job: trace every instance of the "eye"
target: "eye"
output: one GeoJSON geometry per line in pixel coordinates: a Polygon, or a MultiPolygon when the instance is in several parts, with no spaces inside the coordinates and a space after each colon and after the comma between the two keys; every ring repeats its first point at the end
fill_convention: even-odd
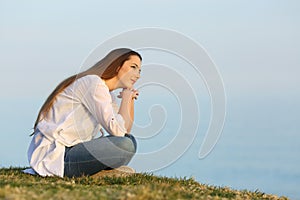
{"type": "Polygon", "coordinates": [[[141,73],[141,69],[137,68],[139,67],[135,65],[132,65],[131,68],[136,69],[134,70],[139,69],[139,75],[141,73]]]}

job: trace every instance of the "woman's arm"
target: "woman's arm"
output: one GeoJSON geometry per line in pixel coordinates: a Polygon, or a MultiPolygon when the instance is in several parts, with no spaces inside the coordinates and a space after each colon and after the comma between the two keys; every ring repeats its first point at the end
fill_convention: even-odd
{"type": "Polygon", "coordinates": [[[125,122],[125,127],[128,132],[128,134],[131,130],[133,124],[134,118],[134,99],[137,99],[138,94],[138,90],[124,89],[123,90],[118,97],[121,97],[122,99],[119,110],[119,114],[122,115],[123,118],[125,122]]]}
{"type": "MultiPolygon", "coordinates": [[[[89,75],[82,78],[78,79],[76,91],[76,94],[83,104],[95,119],[99,125],[106,130],[106,132],[112,135],[117,136],[123,136],[127,133],[127,129],[125,127],[125,121],[122,115],[116,113],[113,107],[113,100],[108,88],[102,80],[98,76],[94,75],[89,75]]],[[[118,107],[117,112],[119,111],[119,105],[118,107]]]]}

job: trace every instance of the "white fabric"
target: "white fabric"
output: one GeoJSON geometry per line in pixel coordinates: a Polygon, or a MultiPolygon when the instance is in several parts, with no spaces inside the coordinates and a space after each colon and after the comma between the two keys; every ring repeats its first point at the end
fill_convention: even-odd
{"type": "Polygon", "coordinates": [[[37,124],[38,131],[34,135],[28,150],[28,157],[30,165],[36,173],[42,176],[50,176],[55,175],[63,177],[64,167],[64,160],[65,146],[70,147],[82,142],[88,141],[94,138],[101,128],[105,129],[107,133],[117,136],[124,136],[126,132],[124,118],[118,113],[118,106],[115,101],[115,99],[103,80],[96,75],[87,75],[77,80],[58,95],[52,107],[45,118],[37,124]]]}

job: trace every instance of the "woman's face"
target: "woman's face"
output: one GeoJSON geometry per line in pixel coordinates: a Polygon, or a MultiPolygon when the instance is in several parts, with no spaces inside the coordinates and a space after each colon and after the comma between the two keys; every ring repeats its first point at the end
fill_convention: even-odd
{"type": "Polygon", "coordinates": [[[117,76],[119,81],[119,85],[123,88],[133,88],[133,86],[138,79],[140,78],[141,66],[141,61],[139,57],[134,55],[130,56],[129,60],[125,61],[124,63],[118,72],[117,76]]]}

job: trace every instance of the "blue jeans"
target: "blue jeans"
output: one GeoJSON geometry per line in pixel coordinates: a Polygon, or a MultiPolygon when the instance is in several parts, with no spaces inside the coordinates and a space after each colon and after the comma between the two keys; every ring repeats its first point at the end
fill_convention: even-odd
{"type": "Polygon", "coordinates": [[[113,136],[102,137],[86,142],[80,143],[74,146],[70,147],[66,147],[64,162],[64,176],[71,177],[76,177],[84,175],[92,175],[102,170],[106,169],[110,169],[119,167],[123,165],[127,165],[132,158],[136,151],[136,146],[137,146],[135,138],[131,135],[127,134],[123,137],[119,137],[113,136]]]}

